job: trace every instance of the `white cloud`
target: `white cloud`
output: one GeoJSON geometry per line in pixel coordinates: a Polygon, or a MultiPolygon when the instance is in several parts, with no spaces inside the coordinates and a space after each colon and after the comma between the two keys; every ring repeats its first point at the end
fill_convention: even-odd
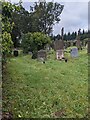
{"type": "Polygon", "coordinates": [[[85,3],[79,2],[74,2],[76,3],[71,2],[62,3],[64,4],[64,9],[61,15],[61,20],[59,24],[54,26],[54,32],[52,33],[57,34],[61,33],[60,32],[61,27],[65,27],[65,32],[69,32],[70,30],[70,32],[74,31],[78,31],[79,28],[84,29],[88,29],[88,4],[86,1],[85,3]]]}

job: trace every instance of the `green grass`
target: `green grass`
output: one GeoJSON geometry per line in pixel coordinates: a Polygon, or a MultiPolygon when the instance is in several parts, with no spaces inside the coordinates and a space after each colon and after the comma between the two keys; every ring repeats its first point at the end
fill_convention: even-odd
{"type": "Polygon", "coordinates": [[[79,57],[77,58],[71,58],[69,53],[65,53],[65,55],[68,59],[68,62],[66,63],[63,61],[59,61],[55,60],[55,55],[54,51],[51,51],[48,56],[48,61],[47,59],[46,64],[41,64],[43,63],[36,61],[38,60],[32,60],[30,56],[29,55],[25,56],[21,56],[16,58],[11,58],[8,62],[6,68],[6,72],[5,79],[3,82],[3,111],[11,111],[16,119],[16,117],[33,118],[49,118],[54,117],[73,118],[77,117],[81,118],[86,116],[88,111],[87,109],[88,107],[88,58],[86,50],[84,50],[79,52],[79,57]],[[56,116],[55,114],[56,112],[60,113],[56,116]]]}

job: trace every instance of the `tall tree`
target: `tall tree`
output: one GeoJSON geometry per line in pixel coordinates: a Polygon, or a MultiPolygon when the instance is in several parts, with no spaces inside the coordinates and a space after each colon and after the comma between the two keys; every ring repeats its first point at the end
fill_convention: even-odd
{"type": "Polygon", "coordinates": [[[37,3],[36,2],[34,8],[33,6],[31,17],[33,22],[32,25],[32,31],[35,32],[37,31],[42,32],[46,34],[50,35],[51,32],[52,34],[52,29],[54,24],[59,22],[60,20],[60,14],[61,14],[64,7],[64,6],[58,3],[47,2],[49,3],[43,2],[45,3],[40,2],[39,4],[37,3]]]}
{"type": "Polygon", "coordinates": [[[11,34],[14,24],[14,22],[12,20],[12,15],[13,11],[18,11],[19,10],[19,6],[15,6],[13,3],[13,5],[9,2],[2,2],[2,23],[1,21],[2,25],[2,47],[3,57],[4,57],[11,52],[11,48],[13,43],[11,38],[11,34]]]}
{"type": "Polygon", "coordinates": [[[30,13],[26,10],[25,9],[22,5],[23,4],[18,4],[20,7],[20,11],[14,11],[12,14],[12,21],[14,21],[14,26],[12,32],[11,36],[12,34],[12,39],[14,43],[14,47],[18,47],[20,38],[22,33],[25,33],[23,34],[30,32],[31,32],[31,26],[30,13]]]}

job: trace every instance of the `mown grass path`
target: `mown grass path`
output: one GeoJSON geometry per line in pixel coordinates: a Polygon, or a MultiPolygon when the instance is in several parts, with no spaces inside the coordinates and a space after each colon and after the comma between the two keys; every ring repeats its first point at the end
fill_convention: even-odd
{"type": "Polygon", "coordinates": [[[51,53],[48,57],[48,59],[44,65],[36,60],[32,60],[30,56],[28,55],[15,58],[11,58],[8,62],[6,68],[6,72],[5,79],[3,82],[3,111],[11,111],[14,115],[14,117],[18,117],[31,118],[35,117],[36,118],[41,118],[46,117],[44,118],[55,117],[71,118],[76,117],[85,117],[87,113],[88,101],[88,57],[85,49],[84,51],[80,51],[79,56],[78,58],[71,58],[69,54],[66,53],[67,59],[68,57],[68,62],[66,63],[63,61],[58,61],[54,59],[54,54],[51,53]],[[58,112],[58,114],[54,113],[58,112]]]}

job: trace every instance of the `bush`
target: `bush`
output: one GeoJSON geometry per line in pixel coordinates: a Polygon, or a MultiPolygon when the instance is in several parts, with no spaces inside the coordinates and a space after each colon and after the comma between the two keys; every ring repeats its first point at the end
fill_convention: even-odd
{"type": "Polygon", "coordinates": [[[13,44],[10,33],[4,32],[2,35],[2,51],[3,55],[7,55],[6,56],[10,54],[11,53],[11,49],[13,44]]]}
{"type": "Polygon", "coordinates": [[[39,32],[34,32],[36,33],[28,33],[22,36],[22,45],[23,51],[24,53],[28,53],[30,51],[33,53],[37,53],[35,52],[41,49],[45,49],[44,48],[46,44],[50,44],[51,42],[51,41],[50,37],[44,34],[39,32]]]}

